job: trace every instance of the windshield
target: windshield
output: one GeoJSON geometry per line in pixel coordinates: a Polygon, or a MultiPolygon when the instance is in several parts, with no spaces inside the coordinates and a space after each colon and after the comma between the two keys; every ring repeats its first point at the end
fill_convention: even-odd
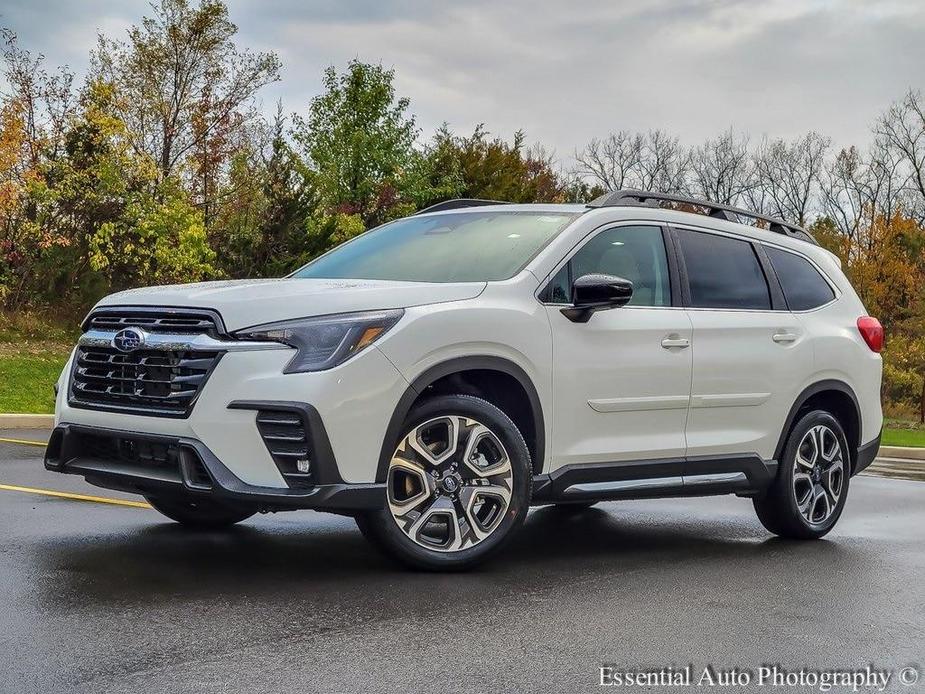
{"type": "Polygon", "coordinates": [[[579,214],[499,211],[485,211],[431,215],[401,219],[365,233],[327,253],[295,272],[292,276],[301,278],[400,280],[428,282],[481,282],[508,279],[521,270],[532,257],[579,214]]]}

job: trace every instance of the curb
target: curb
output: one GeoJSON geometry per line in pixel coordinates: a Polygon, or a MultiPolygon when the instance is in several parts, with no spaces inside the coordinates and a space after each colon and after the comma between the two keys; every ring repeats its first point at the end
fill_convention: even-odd
{"type": "Polygon", "coordinates": [[[54,426],[54,415],[48,414],[6,414],[0,413],[0,430],[7,429],[46,429],[51,430],[54,426]]]}
{"type": "Polygon", "coordinates": [[[882,457],[897,458],[913,460],[920,460],[925,461],[925,448],[915,447],[880,446],[878,453],[878,457],[882,457]]]}

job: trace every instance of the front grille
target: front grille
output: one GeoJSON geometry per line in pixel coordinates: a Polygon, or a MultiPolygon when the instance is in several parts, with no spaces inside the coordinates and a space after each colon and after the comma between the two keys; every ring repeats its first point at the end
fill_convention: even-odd
{"type": "Polygon", "coordinates": [[[138,327],[150,333],[193,334],[204,334],[217,338],[222,332],[219,318],[212,312],[207,311],[131,308],[116,307],[99,309],[90,315],[83,326],[85,330],[117,331],[130,326],[138,327]]]}
{"type": "Polygon", "coordinates": [[[141,410],[147,413],[181,417],[188,415],[199,392],[223,352],[215,351],[171,351],[142,349],[126,353],[110,347],[79,346],[76,353],[71,386],[71,405],[79,407],[120,410],[141,410]]]}
{"type": "Polygon", "coordinates": [[[311,471],[299,471],[298,462],[302,461],[303,466],[311,463],[309,456],[309,442],[304,423],[300,415],[291,410],[274,410],[264,409],[257,412],[256,421],[259,433],[278,468],[290,487],[305,488],[312,486],[313,482],[311,471]]]}

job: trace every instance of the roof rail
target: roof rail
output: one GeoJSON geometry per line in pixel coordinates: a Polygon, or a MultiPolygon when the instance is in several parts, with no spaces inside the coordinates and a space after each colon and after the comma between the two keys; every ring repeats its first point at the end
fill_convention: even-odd
{"type": "Polygon", "coordinates": [[[626,189],[606,193],[586,205],[591,208],[618,206],[644,206],[657,207],[659,202],[669,202],[695,206],[706,209],[707,216],[723,219],[728,221],[737,222],[736,216],[747,217],[767,223],[769,231],[819,245],[810,233],[803,228],[774,217],[732,206],[678,195],[656,192],[626,189]]]}
{"type": "Polygon", "coordinates": [[[461,198],[459,199],[453,199],[434,204],[415,213],[420,214],[452,210],[470,207],[505,204],[511,204],[506,201],[501,201],[482,199],[461,198]]]}

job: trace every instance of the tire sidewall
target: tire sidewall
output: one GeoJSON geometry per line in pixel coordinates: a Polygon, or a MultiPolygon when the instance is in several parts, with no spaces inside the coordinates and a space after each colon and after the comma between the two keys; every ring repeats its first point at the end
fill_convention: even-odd
{"type": "Polygon", "coordinates": [[[490,536],[472,547],[452,552],[429,550],[415,543],[399,527],[386,504],[384,509],[371,514],[369,530],[374,531],[385,546],[402,560],[419,568],[430,569],[462,569],[484,560],[499,549],[522,523],[528,511],[532,487],[532,467],[529,452],[521,434],[511,419],[502,411],[487,401],[468,395],[443,395],[429,399],[412,409],[402,426],[398,439],[390,443],[392,451],[413,428],[427,421],[444,416],[462,416],[475,420],[488,427],[501,441],[511,462],[512,470],[512,486],[510,503],[503,519],[490,536]]]}
{"type": "Polygon", "coordinates": [[[838,420],[826,411],[817,410],[808,413],[799,420],[790,433],[784,451],[783,460],[779,463],[783,466],[778,477],[779,497],[786,507],[787,513],[793,522],[798,523],[806,534],[816,537],[821,537],[829,532],[839,520],[847,500],[852,462],[846,436],[838,420]],[[799,510],[793,490],[794,464],[798,447],[804,436],[811,428],[820,424],[829,427],[836,435],[842,450],[842,454],[845,467],[841,493],[834,511],[826,521],[820,524],[810,523],[799,510]]]}

